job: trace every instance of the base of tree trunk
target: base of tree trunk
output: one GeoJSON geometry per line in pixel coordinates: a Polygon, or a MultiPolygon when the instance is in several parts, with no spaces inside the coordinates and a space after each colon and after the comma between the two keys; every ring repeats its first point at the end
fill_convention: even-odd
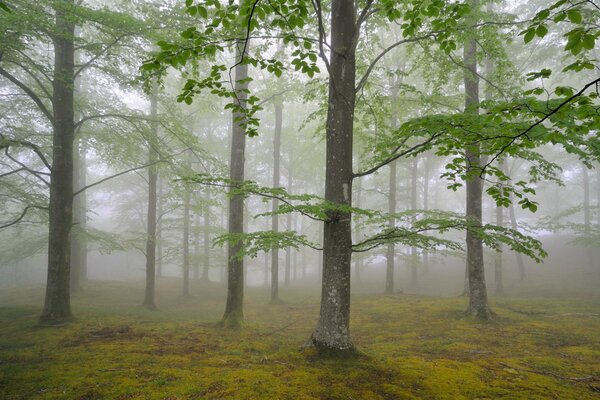
{"type": "Polygon", "coordinates": [[[484,307],[482,308],[468,308],[464,313],[465,315],[476,319],[481,320],[487,321],[492,319],[494,314],[490,309],[489,307],[484,307]]]}
{"type": "Polygon", "coordinates": [[[67,313],[43,313],[40,317],[38,322],[39,326],[45,326],[49,327],[54,326],[60,326],[72,321],[74,316],[69,312],[67,313]]]}
{"type": "Polygon", "coordinates": [[[284,301],[279,298],[275,298],[277,299],[271,299],[269,303],[269,304],[274,305],[281,305],[285,303],[284,301]]]}
{"type": "Polygon", "coordinates": [[[225,314],[220,322],[217,326],[227,329],[231,329],[235,330],[240,329],[244,326],[244,320],[242,312],[231,312],[225,314]]]}
{"type": "Polygon", "coordinates": [[[312,337],[305,342],[301,348],[301,350],[309,349],[313,349],[316,351],[316,355],[321,358],[349,359],[354,358],[366,357],[366,355],[358,350],[353,344],[346,344],[336,347],[318,340],[312,337]]]}
{"type": "Polygon", "coordinates": [[[157,310],[157,306],[152,302],[144,302],[142,305],[142,306],[151,311],[155,311],[157,310]]]}

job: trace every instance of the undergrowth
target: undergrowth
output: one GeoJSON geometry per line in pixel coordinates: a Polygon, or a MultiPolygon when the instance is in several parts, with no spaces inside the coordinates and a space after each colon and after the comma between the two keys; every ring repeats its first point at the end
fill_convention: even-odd
{"type": "Polygon", "coordinates": [[[228,331],[216,326],[223,308],[223,287],[194,283],[193,296],[183,299],[179,294],[179,281],[164,279],[159,282],[157,297],[159,310],[152,312],[140,307],[144,287],[140,283],[90,282],[73,299],[74,322],[55,328],[41,328],[36,325],[43,293],[41,288],[2,289],[0,301],[0,399],[372,399],[600,399],[600,299],[555,300],[495,298],[490,302],[495,314],[494,321],[483,323],[463,317],[465,298],[439,298],[410,295],[359,295],[352,299],[352,335],[360,356],[341,359],[322,357],[312,349],[299,350],[309,337],[318,315],[318,292],[300,288],[285,290],[282,304],[268,304],[268,289],[248,289],[245,311],[246,324],[241,331],[228,331]]]}

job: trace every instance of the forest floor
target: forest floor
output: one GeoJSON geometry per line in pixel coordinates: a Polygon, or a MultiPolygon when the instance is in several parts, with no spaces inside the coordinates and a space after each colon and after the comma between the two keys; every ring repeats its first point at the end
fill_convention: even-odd
{"type": "Polygon", "coordinates": [[[88,282],[83,292],[73,295],[74,322],[55,328],[36,327],[43,296],[42,287],[0,289],[0,398],[7,399],[436,399],[600,399],[600,299],[492,298],[491,305],[497,316],[492,323],[481,323],[462,316],[467,299],[398,295],[356,295],[352,304],[352,336],[363,357],[339,360],[319,358],[312,350],[298,350],[309,336],[318,316],[319,292],[313,289],[281,289],[283,304],[268,305],[268,289],[247,289],[245,313],[247,324],[243,330],[234,332],[215,327],[223,309],[223,288],[194,282],[192,298],[181,298],[179,280],[161,279],[157,292],[158,312],[145,311],[139,305],[143,296],[143,284],[111,282],[88,282]]]}

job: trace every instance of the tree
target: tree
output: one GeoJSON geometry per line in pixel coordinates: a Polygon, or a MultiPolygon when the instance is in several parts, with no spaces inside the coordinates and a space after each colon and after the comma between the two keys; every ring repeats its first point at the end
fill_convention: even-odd
{"type": "Polygon", "coordinates": [[[74,6],[74,0],[63,0],[55,6],[55,20],[56,34],[53,39],[54,45],[54,68],[52,102],[53,143],[50,188],[48,260],[48,270],[44,308],[40,317],[41,323],[59,324],[72,319],[70,304],[70,234],[73,214],[72,210],[73,200],[73,169],[74,115],[74,44],[75,25],[68,8],[74,6]]]}

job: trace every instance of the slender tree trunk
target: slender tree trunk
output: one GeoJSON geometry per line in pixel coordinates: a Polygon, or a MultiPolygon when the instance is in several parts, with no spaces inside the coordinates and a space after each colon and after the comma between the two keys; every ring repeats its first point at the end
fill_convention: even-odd
{"type": "MultiPolygon", "coordinates": [[[[385,293],[389,294],[393,294],[395,290],[395,243],[391,242],[387,244],[386,255],[386,276],[385,293]]],[[[397,199],[397,161],[394,161],[389,164],[390,168],[389,183],[388,206],[388,212],[392,215],[396,213],[397,199]]],[[[390,124],[391,129],[396,129],[398,125],[398,118],[396,113],[392,113],[390,124]]],[[[394,104],[398,96],[399,88],[394,85],[392,89],[391,100],[394,104]]],[[[388,223],[388,227],[391,229],[395,227],[396,219],[391,217],[388,223]]]]}
{"type": "Polygon", "coordinates": [[[209,282],[210,254],[210,207],[208,203],[209,199],[207,195],[207,203],[203,211],[203,219],[204,227],[203,234],[204,258],[204,262],[202,278],[205,282],[209,282]]]}
{"type": "MultiPolygon", "coordinates": [[[[142,305],[151,310],[156,310],[155,297],[156,265],[156,246],[157,224],[157,190],[158,174],[156,165],[151,165],[148,169],[148,199],[147,222],[146,262],[146,279],[145,298],[142,305]]],[[[153,163],[159,158],[155,148],[158,135],[158,125],[157,121],[158,109],[158,100],[157,95],[158,85],[155,84],[151,98],[150,107],[151,129],[151,142],[148,143],[149,149],[149,164],[153,163]]]]}
{"type": "MultiPolygon", "coordinates": [[[[395,279],[395,243],[391,242],[387,244],[386,257],[386,278],[385,293],[392,294],[394,293],[395,279]]],[[[397,162],[393,161],[390,165],[389,187],[388,202],[388,210],[390,214],[396,214],[397,194],[397,162]]],[[[395,227],[395,218],[392,218],[387,222],[390,229],[395,227]]]]}
{"type": "MultiPolygon", "coordinates": [[[[222,326],[235,329],[241,327],[244,319],[243,312],[244,280],[243,258],[239,254],[242,249],[242,243],[230,243],[228,247],[228,282],[227,301],[225,311],[221,321],[222,326]]],[[[232,116],[232,133],[230,167],[230,179],[235,182],[242,182],[244,178],[245,150],[246,134],[242,123],[243,115],[233,111],[232,116]]],[[[230,196],[229,205],[229,215],[228,230],[229,234],[238,234],[244,232],[244,198],[240,195],[230,196]]],[[[238,105],[244,108],[246,107],[246,91],[248,87],[248,64],[239,63],[235,68],[235,89],[238,105]]],[[[240,60],[243,43],[238,40],[236,54],[236,60],[240,60]]]]}
{"type": "MultiPolygon", "coordinates": [[[[515,252],[520,279],[520,281],[524,281],[526,278],[526,272],[523,258],[521,253],[515,252]]],[[[509,210],[509,216],[511,223],[511,227],[514,231],[518,229],[518,225],[515,213],[515,208],[513,204],[513,197],[511,193],[510,200],[511,200],[508,208],[509,210]]]]}
{"type": "MultiPolygon", "coordinates": [[[[280,164],[281,142],[283,103],[279,100],[275,100],[275,124],[274,141],[273,154],[274,158],[273,173],[273,187],[276,188],[280,187],[280,164]]],[[[274,246],[271,251],[271,303],[279,303],[279,251],[278,247],[274,246]]],[[[279,222],[278,215],[274,214],[272,217],[272,232],[279,232],[279,222]]],[[[272,211],[276,212],[279,206],[277,198],[272,200],[272,211]]]]}
{"type": "MultiPolygon", "coordinates": [[[[183,282],[182,295],[185,297],[189,296],[190,258],[189,242],[190,230],[190,191],[188,187],[184,187],[183,204],[183,282]]],[[[186,160],[185,160],[187,171],[191,170],[191,161],[189,152],[186,152],[185,156],[186,160]]]]}
{"type": "MultiPolygon", "coordinates": [[[[286,248],[285,268],[285,272],[284,283],[286,287],[290,287],[291,275],[291,263],[292,247],[286,248]]],[[[291,194],[293,193],[293,153],[290,148],[289,158],[288,175],[288,193],[291,194]]],[[[286,224],[288,230],[293,230],[292,223],[292,213],[288,213],[287,216],[287,226],[286,224]]]]}
{"type": "MultiPolygon", "coordinates": [[[[86,197],[84,191],[75,196],[73,200],[73,229],[71,233],[71,259],[70,282],[71,292],[81,291],[81,283],[85,278],[87,266],[87,253],[85,237],[86,217],[86,197]]],[[[77,191],[85,186],[85,170],[86,166],[85,159],[85,146],[82,138],[76,138],[74,142],[73,161],[73,190],[77,191]]]]}
{"type": "MultiPolygon", "coordinates": [[[[417,209],[418,181],[417,177],[418,167],[418,158],[414,157],[413,164],[411,174],[411,208],[413,211],[417,209]]],[[[411,272],[411,286],[414,290],[419,287],[418,274],[418,264],[417,249],[414,245],[411,248],[410,266],[411,272]]]]}
{"type": "Polygon", "coordinates": [[[162,234],[164,205],[163,194],[163,180],[158,174],[157,181],[157,213],[156,248],[156,274],[157,278],[161,278],[163,275],[163,253],[162,234]]]}
{"type": "MultiPolygon", "coordinates": [[[[466,233],[469,301],[467,313],[477,318],[486,319],[490,318],[491,313],[488,305],[484,266],[483,245],[481,238],[474,232],[482,227],[482,197],[483,181],[479,176],[481,165],[480,145],[474,143],[468,145],[465,150],[468,171],[472,174],[466,181],[466,215],[469,226],[466,233]]],[[[466,68],[464,77],[465,91],[465,113],[478,114],[479,110],[479,79],[477,73],[477,41],[471,37],[464,46],[464,63],[466,68]]],[[[479,1],[473,0],[470,3],[476,11],[479,7],[479,1]]]]}
{"type": "MultiPolygon", "coordinates": [[[[362,268],[362,264],[363,258],[358,253],[354,257],[354,261],[355,281],[358,286],[361,280],[361,275],[360,273],[362,268]]],[[[361,206],[362,181],[360,178],[356,180],[355,203],[356,208],[360,208],[361,206]]],[[[357,238],[361,237],[362,233],[359,225],[357,224],[355,228],[355,233],[357,238]]]]}
{"type": "MultiPolygon", "coordinates": [[[[424,159],[424,170],[423,193],[423,210],[428,211],[429,207],[429,189],[430,167],[430,156],[425,154],[424,159]]],[[[429,273],[429,254],[427,250],[423,250],[422,264],[423,274],[426,275],[429,273]]]]}
{"type": "MultiPolygon", "coordinates": [[[[504,295],[503,278],[503,246],[504,245],[500,244],[499,248],[495,255],[494,264],[495,286],[495,291],[496,295],[504,295]]],[[[504,207],[500,206],[495,206],[496,226],[503,226],[504,222],[503,213],[504,207]]]]}
{"type": "Polygon", "coordinates": [[[64,0],[57,3],[55,26],[58,34],[54,35],[54,68],[52,104],[53,108],[53,140],[52,151],[53,155],[50,188],[49,218],[48,267],[44,307],[40,319],[40,323],[52,325],[64,323],[72,318],[70,303],[70,253],[71,249],[70,236],[73,214],[73,153],[74,131],[74,24],[72,16],[66,15],[65,8],[73,7],[73,0],[64,0]]]}
{"type": "MultiPolygon", "coordinates": [[[[583,206],[584,220],[584,231],[587,238],[589,238],[591,234],[591,202],[590,185],[590,181],[587,167],[584,165],[582,165],[582,169],[584,192],[583,206]]],[[[593,262],[593,257],[592,248],[590,245],[586,245],[585,249],[587,266],[591,270],[593,270],[594,263],[593,262]]]]}
{"type": "MultiPolygon", "coordinates": [[[[355,26],[355,9],[353,0],[331,0],[331,49],[329,85],[329,103],[326,125],[326,168],[325,199],[331,203],[346,206],[351,206],[353,171],[352,166],[353,122],[355,103],[355,75],[356,71],[355,48],[355,40],[358,35],[355,26]]],[[[323,274],[320,312],[318,322],[311,338],[312,344],[320,350],[339,352],[352,350],[353,346],[350,336],[350,274],[352,246],[351,229],[351,212],[334,210],[329,212],[324,225],[323,274]]]]}
{"type": "Polygon", "coordinates": [[[200,252],[200,230],[201,228],[200,215],[196,213],[195,220],[195,225],[193,231],[193,238],[194,248],[193,252],[194,256],[193,269],[192,267],[193,275],[193,279],[196,280],[200,279],[200,269],[201,265],[200,252]]]}

